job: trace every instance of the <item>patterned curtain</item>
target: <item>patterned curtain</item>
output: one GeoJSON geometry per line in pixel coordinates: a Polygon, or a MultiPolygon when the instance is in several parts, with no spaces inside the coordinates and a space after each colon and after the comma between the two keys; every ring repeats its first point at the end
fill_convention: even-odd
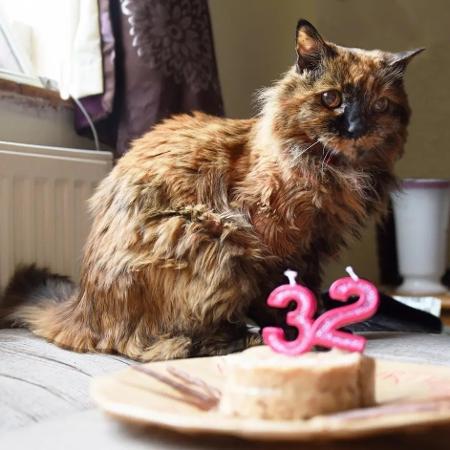
{"type": "MultiPolygon", "coordinates": [[[[223,106],[216,64],[207,0],[123,0],[111,2],[99,0],[100,9],[105,91],[102,95],[88,97],[81,100],[85,108],[93,119],[102,141],[115,148],[117,157],[127,151],[130,141],[140,136],[161,120],[174,114],[199,110],[216,115],[223,115],[223,106]]],[[[78,130],[87,132],[87,123],[83,115],[77,110],[76,125],[78,130]]]]}

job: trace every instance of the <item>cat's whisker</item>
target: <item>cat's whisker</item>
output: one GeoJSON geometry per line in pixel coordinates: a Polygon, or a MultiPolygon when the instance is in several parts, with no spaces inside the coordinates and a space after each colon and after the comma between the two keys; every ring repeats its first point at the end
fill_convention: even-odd
{"type": "Polygon", "coordinates": [[[302,148],[296,145],[293,146],[294,152],[295,153],[294,160],[296,162],[310,149],[314,146],[319,143],[319,140],[317,140],[307,147],[306,148],[302,148]],[[300,149],[300,151],[296,151],[299,149],[300,149]]]}
{"type": "Polygon", "coordinates": [[[305,151],[309,150],[311,148],[315,145],[319,143],[319,140],[316,141],[312,143],[314,144],[312,144],[305,149],[305,151]]]}
{"type": "Polygon", "coordinates": [[[324,163],[326,155],[326,148],[325,144],[322,144],[323,149],[322,150],[321,168],[321,172],[323,176],[324,173],[324,163]]]}
{"type": "Polygon", "coordinates": [[[330,161],[332,157],[335,152],[333,148],[330,148],[327,159],[326,158],[326,163],[328,167],[330,161]]]}
{"type": "Polygon", "coordinates": [[[328,164],[331,157],[334,151],[332,147],[328,147],[327,145],[328,139],[327,142],[321,142],[323,149],[322,148],[321,168],[321,173],[324,174],[325,168],[326,165],[327,169],[330,168],[329,164],[328,164]]]}

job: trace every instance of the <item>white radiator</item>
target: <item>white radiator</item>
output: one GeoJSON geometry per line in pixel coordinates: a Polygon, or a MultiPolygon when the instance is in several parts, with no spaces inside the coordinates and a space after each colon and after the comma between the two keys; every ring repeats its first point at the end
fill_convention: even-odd
{"type": "Polygon", "coordinates": [[[14,270],[15,266],[20,263],[35,263],[41,266],[45,266],[59,273],[71,276],[75,280],[79,278],[80,257],[90,226],[90,219],[87,212],[87,202],[98,182],[112,169],[112,154],[108,152],[99,152],[19,144],[0,141],[0,288],[5,286],[14,270]]]}

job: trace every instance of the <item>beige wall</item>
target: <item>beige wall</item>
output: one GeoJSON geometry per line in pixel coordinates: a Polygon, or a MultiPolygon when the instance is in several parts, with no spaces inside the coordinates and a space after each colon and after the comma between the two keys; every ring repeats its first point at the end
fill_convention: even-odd
{"type": "Polygon", "coordinates": [[[244,118],[250,116],[252,112],[251,104],[255,91],[269,84],[292,65],[295,60],[294,41],[296,24],[299,17],[311,18],[314,10],[314,0],[209,0],[210,10],[221,84],[227,115],[231,117],[244,118]]]}
{"type": "Polygon", "coordinates": [[[95,148],[93,140],[76,135],[74,128],[73,110],[65,107],[53,107],[44,100],[26,97],[10,93],[3,92],[0,97],[0,140],[13,142],[74,148],[93,149],[95,148]]]}
{"type": "MultiPolygon", "coordinates": [[[[406,81],[413,113],[406,155],[398,165],[399,176],[432,177],[450,177],[450,129],[449,121],[450,101],[450,40],[449,36],[450,12],[450,3],[445,0],[284,0],[209,0],[220,77],[227,115],[233,117],[248,117],[252,112],[251,104],[252,94],[258,89],[268,84],[290,66],[294,61],[293,38],[296,20],[302,16],[314,23],[326,38],[342,45],[366,48],[379,48],[396,51],[424,46],[428,49],[411,64],[406,81]]],[[[376,280],[378,276],[374,225],[369,225],[360,241],[352,244],[349,250],[343,252],[340,261],[332,264],[326,269],[326,278],[328,282],[342,275],[344,266],[351,263],[361,275],[376,280]]]]}

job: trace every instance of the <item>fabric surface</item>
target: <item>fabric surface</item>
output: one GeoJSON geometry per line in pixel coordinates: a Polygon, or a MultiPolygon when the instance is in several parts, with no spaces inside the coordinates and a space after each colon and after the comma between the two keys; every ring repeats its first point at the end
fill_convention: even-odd
{"type": "MultiPolygon", "coordinates": [[[[132,361],[117,355],[112,355],[77,353],[62,349],[33,335],[29,331],[21,329],[1,329],[0,334],[0,436],[9,431],[23,429],[37,423],[43,423],[53,419],[68,420],[77,412],[90,410],[95,407],[89,395],[89,384],[93,376],[126,368],[132,361]]],[[[411,333],[369,333],[366,353],[371,356],[407,362],[450,365],[450,337],[447,333],[438,335],[411,333]]],[[[10,448],[2,446],[0,441],[0,448],[10,448]]]]}
{"type": "MultiPolygon", "coordinates": [[[[104,55],[105,90],[104,95],[89,97],[81,101],[95,122],[102,140],[115,148],[117,157],[126,152],[131,141],[140,136],[161,120],[175,114],[198,110],[215,115],[223,115],[223,106],[215,57],[207,0],[124,0],[110,3],[100,0],[101,29],[104,55]],[[110,67],[110,61],[114,60],[114,71],[110,67]],[[114,50],[110,51],[112,41],[114,50]]],[[[85,130],[87,123],[79,110],[76,115],[77,130],[85,130]]]]}
{"type": "Polygon", "coordinates": [[[0,435],[8,430],[19,428],[50,419],[69,416],[75,412],[93,408],[93,403],[89,395],[89,384],[92,377],[101,374],[125,368],[132,361],[116,355],[85,354],[68,351],[51,344],[23,329],[0,329],[0,435]]]}

